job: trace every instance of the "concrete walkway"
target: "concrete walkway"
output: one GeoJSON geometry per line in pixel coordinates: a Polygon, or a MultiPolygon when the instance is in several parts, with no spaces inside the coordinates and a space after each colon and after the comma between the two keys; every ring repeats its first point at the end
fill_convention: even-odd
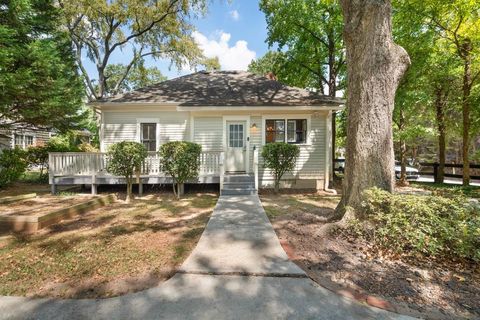
{"type": "Polygon", "coordinates": [[[176,275],[158,287],[136,293],[114,298],[98,300],[87,299],[83,300],[30,299],[19,297],[0,297],[0,319],[194,319],[379,319],[413,319],[408,317],[361,305],[356,302],[340,297],[316,284],[305,276],[304,272],[289,260],[282,248],[265,214],[257,196],[221,196],[205,231],[198,245],[176,275]]]}

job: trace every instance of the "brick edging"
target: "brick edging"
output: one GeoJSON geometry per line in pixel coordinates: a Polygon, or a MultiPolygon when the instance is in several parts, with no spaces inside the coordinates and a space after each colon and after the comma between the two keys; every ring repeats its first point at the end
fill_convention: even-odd
{"type": "MultiPolygon", "coordinates": [[[[439,311],[431,308],[423,308],[427,311],[421,312],[413,309],[407,305],[403,305],[398,303],[393,303],[378,296],[368,294],[366,291],[355,288],[354,287],[337,283],[328,278],[319,276],[311,276],[306,272],[309,279],[310,279],[322,287],[338,295],[358,302],[362,304],[388,311],[403,315],[420,318],[428,317],[429,319],[438,320],[450,319],[447,315],[443,314],[439,311]]],[[[280,240],[281,245],[288,256],[294,263],[301,258],[296,254],[292,245],[284,240],[280,240]]]]}

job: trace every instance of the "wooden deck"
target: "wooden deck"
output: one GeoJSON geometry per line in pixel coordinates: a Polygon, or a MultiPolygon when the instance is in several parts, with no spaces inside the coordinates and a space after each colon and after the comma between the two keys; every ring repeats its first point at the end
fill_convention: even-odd
{"type": "MultiPolygon", "coordinates": [[[[108,164],[108,158],[105,153],[97,152],[68,152],[66,153],[49,153],[49,182],[52,188],[52,193],[56,193],[56,185],[92,185],[92,194],[96,194],[97,185],[126,184],[125,178],[109,174],[106,169],[108,164]]],[[[222,185],[223,179],[223,160],[224,156],[223,152],[202,152],[199,159],[200,163],[200,171],[197,179],[189,182],[194,184],[215,183],[222,185]]],[[[160,156],[155,152],[149,152],[147,158],[143,164],[140,172],[136,177],[135,182],[141,189],[143,184],[171,184],[173,179],[162,170],[160,156]]]]}

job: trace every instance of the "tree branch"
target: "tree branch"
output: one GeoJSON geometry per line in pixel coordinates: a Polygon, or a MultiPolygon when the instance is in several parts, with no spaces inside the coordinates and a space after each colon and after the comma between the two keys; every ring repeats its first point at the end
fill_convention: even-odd
{"type": "Polygon", "coordinates": [[[303,25],[297,22],[294,22],[294,26],[295,25],[300,28],[306,31],[313,37],[323,44],[325,46],[328,48],[328,43],[326,41],[316,34],[314,32],[303,25]]]}
{"type": "Polygon", "coordinates": [[[167,10],[167,12],[158,19],[153,21],[146,27],[140,31],[133,33],[129,36],[125,38],[125,40],[115,43],[112,47],[110,51],[110,53],[114,51],[118,46],[122,46],[128,42],[132,39],[140,36],[151,30],[155,25],[163,21],[167,17],[172,14],[175,14],[180,12],[180,10],[176,10],[171,12],[170,11],[179,0],[173,0],[170,4],[167,10]]]}

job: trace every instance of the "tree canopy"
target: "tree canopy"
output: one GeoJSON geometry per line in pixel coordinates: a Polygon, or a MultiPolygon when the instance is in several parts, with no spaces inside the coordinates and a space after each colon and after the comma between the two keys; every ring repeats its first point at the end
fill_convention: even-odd
{"type": "Polygon", "coordinates": [[[141,88],[149,85],[167,80],[167,77],[163,75],[157,67],[146,67],[142,60],[140,63],[134,66],[131,70],[127,71],[128,66],[121,64],[108,64],[105,70],[105,74],[107,79],[106,85],[107,83],[106,91],[108,95],[113,95],[141,88]],[[118,83],[122,83],[117,88],[116,84],[118,83]],[[123,81],[119,81],[124,77],[123,81]]]}
{"type": "Polygon", "coordinates": [[[14,124],[55,127],[61,130],[74,126],[80,118],[79,108],[82,103],[84,92],[81,80],[77,73],[69,38],[59,27],[59,11],[50,0],[1,0],[0,5],[0,127],[9,127],[14,124]]]}
{"type": "Polygon", "coordinates": [[[180,67],[187,64],[193,66],[203,63],[209,64],[208,60],[204,58],[201,51],[197,46],[191,35],[193,28],[189,20],[193,17],[205,13],[207,1],[203,0],[115,0],[111,1],[69,0],[59,0],[60,5],[63,10],[64,22],[76,51],[76,61],[82,73],[87,89],[89,100],[95,100],[105,97],[109,92],[119,92],[132,67],[136,65],[145,57],[152,57],[156,59],[166,58],[170,60],[173,65],[180,67]],[[107,67],[111,62],[112,55],[123,50],[131,50],[131,56],[126,54],[128,61],[116,81],[108,83],[107,67]],[[87,71],[83,60],[85,57],[96,66],[96,78],[91,77],[87,71]]]}
{"type": "Polygon", "coordinates": [[[315,88],[322,92],[334,97],[338,90],[344,89],[345,63],[345,55],[343,41],[343,23],[341,10],[337,0],[312,1],[294,0],[287,1],[275,0],[261,0],[260,9],[265,13],[266,17],[268,34],[267,41],[270,46],[277,45],[279,50],[283,52],[284,57],[282,65],[283,80],[288,84],[303,87],[315,88]],[[328,91],[324,92],[326,87],[328,91]]]}

